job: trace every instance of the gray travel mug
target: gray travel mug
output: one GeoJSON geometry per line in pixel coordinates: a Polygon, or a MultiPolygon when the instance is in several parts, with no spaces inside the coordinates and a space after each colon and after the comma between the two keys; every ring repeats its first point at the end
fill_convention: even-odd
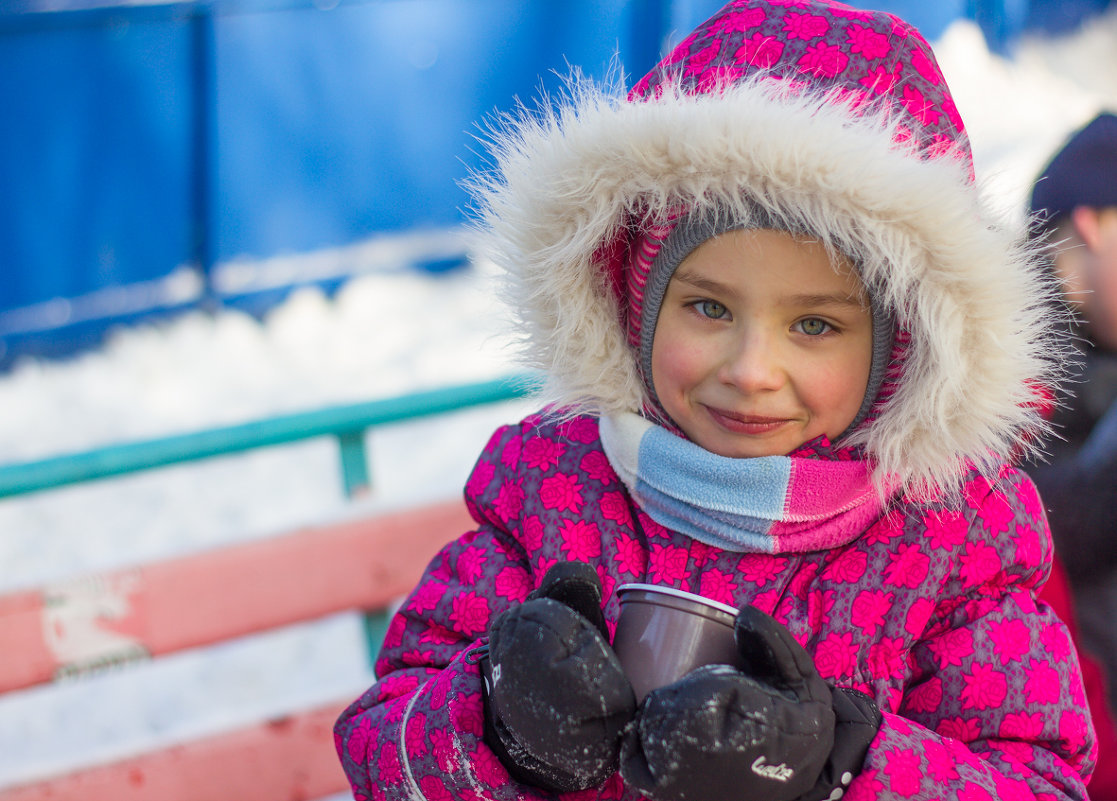
{"type": "Polygon", "coordinates": [[[737,609],[686,591],[647,584],[630,583],[619,586],[616,590],[621,607],[614,638],[613,648],[633,687],[638,704],[650,690],[673,683],[697,667],[710,664],[726,664],[739,667],[734,631],[737,609]]]}

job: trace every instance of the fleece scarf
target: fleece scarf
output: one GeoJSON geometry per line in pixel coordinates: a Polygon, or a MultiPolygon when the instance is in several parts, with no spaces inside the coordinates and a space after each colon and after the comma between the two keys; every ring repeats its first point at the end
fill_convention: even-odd
{"type": "Polygon", "coordinates": [[[729,458],[716,455],[634,413],[602,417],[600,424],[601,441],[608,460],[633,497],[654,521],[706,544],[734,552],[791,553],[830,549],[852,541],[880,516],[883,504],[871,479],[870,465],[862,459],[836,460],[797,455],[748,458],[729,458]]]}

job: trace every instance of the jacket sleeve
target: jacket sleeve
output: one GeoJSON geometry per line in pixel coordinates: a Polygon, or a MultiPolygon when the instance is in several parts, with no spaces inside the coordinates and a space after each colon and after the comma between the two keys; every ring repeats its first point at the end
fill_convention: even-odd
{"type": "Polygon", "coordinates": [[[1007,468],[997,486],[984,493],[969,494],[977,509],[966,541],[954,547],[955,561],[932,616],[910,657],[910,678],[901,697],[893,700],[866,758],[865,769],[849,789],[855,799],[956,799],[960,801],[1086,800],[1085,779],[1092,770],[1096,748],[1077,659],[1066,627],[1047,606],[1035,600],[1035,591],[1048,577],[1051,557],[1050,537],[1034,486],[1024,474],[1007,468]]]}
{"type": "Polygon", "coordinates": [[[517,447],[520,427],[507,427],[494,434],[466,485],[466,502],[479,527],[445,547],[431,562],[417,586],[392,619],[374,670],[379,681],[342,713],[335,727],[335,744],[357,800],[392,801],[406,799],[529,799],[553,796],[514,782],[483,740],[483,712],[479,668],[470,652],[483,642],[491,617],[525,598],[534,586],[528,553],[507,524],[515,483],[501,464],[502,455],[517,447]]]}

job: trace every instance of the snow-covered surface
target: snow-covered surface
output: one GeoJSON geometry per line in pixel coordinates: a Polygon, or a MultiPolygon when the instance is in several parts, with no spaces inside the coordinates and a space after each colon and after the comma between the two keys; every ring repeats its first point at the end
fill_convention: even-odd
{"type": "MultiPolygon", "coordinates": [[[[236,312],[188,315],[173,322],[119,331],[98,351],[64,362],[24,361],[0,379],[0,455],[8,463],[102,445],[492,377],[515,370],[486,265],[441,275],[425,274],[406,267],[444,236],[384,238],[352,249],[226,267],[230,280],[267,282],[274,275],[326,275],[344,258],[372,260],[330,300],[314,289],[299,291],[259,323],[236,312]]],[[[362,515],[454,495],[495,424],[518,417],[528,406],[515,403],[384,429],[369,436],[375,496],[355,504],[342,498],[334,443],[321,440],[0,502],[0,592],[64,581],[68,578],[287,531],[300,525],[362,515]]],[[[0,696],[0,788],[235,726],[293,709],[355,696],[371,681],[360,624],[352,614],[78,680],[0,696]]],[[[956,22],[935,46],[973,140],[978,176],[1004,210],[1020,214],[1032,179],[1063,136],[1104,108],[1117,109],[1117,10],[1075,35],[1056,40],[1024,40],[1010,61],[989,54],[973,24],[956,22]]]]}

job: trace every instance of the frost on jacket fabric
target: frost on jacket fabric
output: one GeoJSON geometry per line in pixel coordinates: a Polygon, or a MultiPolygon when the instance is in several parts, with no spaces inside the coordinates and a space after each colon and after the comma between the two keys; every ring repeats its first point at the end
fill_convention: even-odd
{"type": "MultiPolygon", "coordinates": [[[[392,622],[375,669],[381,680],[344,713],[337,728],[339,752],[358,799],[536,799],[549,795],[513,781],[482,739],[483,719],[479,670],[468,658],[494,615],[524,600],[556,561],[579,560],[595,566],[604,584],[606,617],[611,630],[619,609],[614,589],[627,581],[672,586],[736,606],[750,602],[785,624],[812,655],[825,680],[871,694],[884,711],[884,723],[846,797],[854,799],[1085,799],[1081,775],[1091,764],[1091,733],[1076,659],[1064,625],[1033,597],[1049,571],[1051,544],[1035,489],[1024,474],[1007,467],[991,480],[975,473],[965,479],[962,501],[927,500],[900,504],[844,548],[790,555],[722,551],[663,528],[636,507],[600,447],[597,419],[586,416],[555,424],[537,415],[495,433],[469,479],[465,498],[479,526],[440,552],[392,622]]],[[[616,775],[602,787],[570,798],[638,799],[616,775]]]]}
{"type": "MultiPolygon", "coordinates": [[[[546,376],[543,400],[554,412],[497,431],[468,481],[465,499],[478,525],[439,553],[392,622],[376,670],[379,681],[341,716],[336,729],[339,753],[358,799],[535,799],[549,796],[512,780],[484,741],[480,676],[469,656],[495,615],[524,599],[559,559],[590,563],[602,578],[606,619],[615,626],[618,583],[637,581],[677,587],[734,605],[752,603],[789,627],[829,682],[871,694],[885,720],[847,799],[1083,799],[1095,748],[1078,665],[1064,625],[1034,595],[1050,570],[1051,543],[1041,503],[1029,478],[1005,464],[1043,432],[1036,398],[1051,393],[1060,356],[1048,310],[1052,289],[1021,234],[986,207],[975,180],[966,132],[930,48],[914,29],[894,17],[823,0],[734,0],[689,36],[630,91],[573,83],[567,99],[507,121],[492,143],[495,169],[475,183],[485,253],[505,271],[527,362],[546,376]],[[632,496],[601,445],[599,420],[646,411],[652,403],[629,342],[641,287],[632,254],[680,210],[716,209],[809,233],[852,260],[869,292],[895,314],[896,335],[884,382],[867,418],[831,449],[799,448],[796,459],[860,458],[886,498],[862,531],[818,550],[769,547],[722,549],[655,522],[632,496]]],[[[579,798],[637,799],[617,775],[579,798]]]]}

